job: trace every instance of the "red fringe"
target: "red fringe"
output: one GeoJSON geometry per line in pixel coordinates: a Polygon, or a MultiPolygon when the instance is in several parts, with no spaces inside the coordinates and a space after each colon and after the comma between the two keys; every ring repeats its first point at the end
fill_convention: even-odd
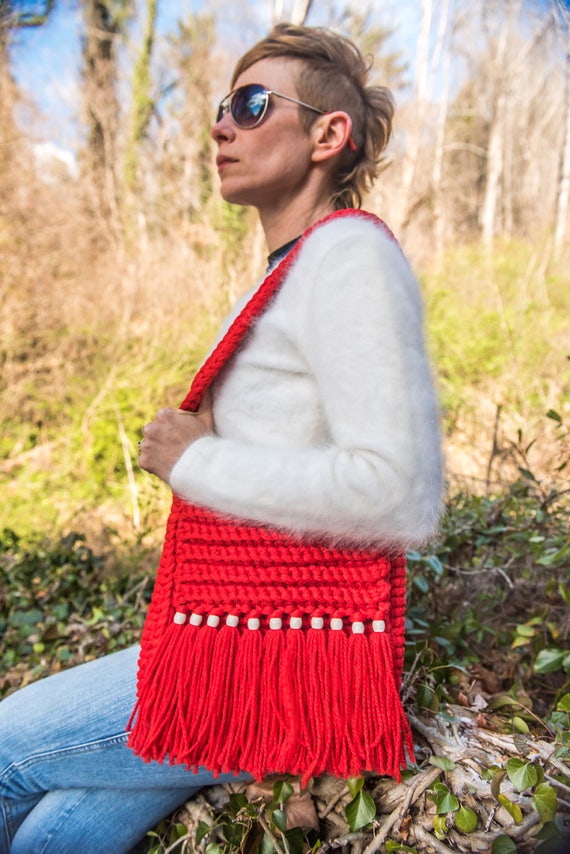
{"type": "Polygon", "coordinates": [[[307,719],[309,742],[312,747],[312,756],[307,764],[306,773],[307,777],[319,774],[317,768],[328,766],[331,754],[334,756],[336,752],[334,742],[336,734],[333,725],[331,702],[334,688],[332,684],[333,679],[330,658],[327,649],[327,632],[322,629],[309,628],[307,632],[306,641],[306,670],[305,674],[307,697],[307,719]]]}
{"type": "Polygon", "coordinates": [[[260,780],[269,773],[301,774],[304,786],[310,777],[326,773],[344,778],[370,771],[399,778],[406,761],[405,747],[413,758],[412,738],[400,701],[394,670],[394,653],[389,633],[347,634],[346,629],[254,629],[226,626],[171,625],[165,630],[144,670],[144,695],[139,700],[128,744],[145,759],[181,763],[190,768],[203,766],[216,773],[247,771],[260,780]]]}
{"type": "MultiPolygon", "coordinates": [[[[243,767],[259,767],[263,764],[264,744],[264,734],[259,725],[260,707],[260,691],[263,654],[263,638],[260,630],[244,629],[242,634],[237,627],[234,631],[239,639],[235,670],[229,692],[216,698],[221,705],[229,700],[232,705],[232,715],[224,736],[224,744],[220,755],[221,765],[224,771],[233,771],[243,761],[243,767]],[[256,734],[253,739],[251,733],[256,734]]],[[[212,763],[206,766],[215,770],[216,765],[212,763]]]]}

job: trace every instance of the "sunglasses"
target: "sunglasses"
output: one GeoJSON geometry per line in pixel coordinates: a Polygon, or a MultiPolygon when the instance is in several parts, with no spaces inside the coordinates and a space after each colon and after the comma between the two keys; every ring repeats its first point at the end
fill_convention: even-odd
{"type": "MultiPolygon", "coordinates": [[[[248,84],[234,90],[220,102],[216,117],[216,124],[229,112],[235,124],[242,129],[252,129],[260,125],[267,113],[270,95],[289,101],[324,116],[325,112],[300,100],[266,88],[260,84],[248,84]]],[[[357,150],[352,135],[347,143],[352,151],[357,150]]]]}

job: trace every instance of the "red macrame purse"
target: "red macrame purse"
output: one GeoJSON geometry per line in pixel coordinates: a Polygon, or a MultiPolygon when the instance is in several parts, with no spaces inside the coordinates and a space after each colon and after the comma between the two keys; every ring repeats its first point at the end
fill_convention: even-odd
{"type": "MultiPolygon", "coordinates": [[[[413,755],[412,739],[399,696],[404,647],[405,556],[357,548],[337,548],[312,538],[299,538],[269,527],[225,517],[189,504],[174,496],[156,583],[143,632],[138,677],[138,700],[129,725],[129,744],[142,758],[206,768],[216,773],[247,771],[258,780],[270,773],[300,774],[304,784],[312,776],[327,773],[346,778],[367,770],[399,778],[407,754],[413,755]]],[[[206,389],[239,346],[247,332],[281,284],[308,234],[329,219],[345,215],[368,217],[387,230],[381,221],[369,213],[339,210],[307,231],[281,264],[265,279],[197,374],[181,408],[196,412],[206,389]]]]}

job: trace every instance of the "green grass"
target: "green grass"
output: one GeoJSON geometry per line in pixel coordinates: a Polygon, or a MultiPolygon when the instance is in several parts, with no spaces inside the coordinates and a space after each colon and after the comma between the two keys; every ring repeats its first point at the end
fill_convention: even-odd
{"type": "Polygon", "coordinates": [[[486,404],[501,405],[505,413],[532,429],[549,409],[568,409],[570,405],[570,331],[567,320],[570,315],[570,277],[562,262],[548,258],[548,248],[511,241],[498,245],[490,258],[479,245],[463,246],[449,252],[439,273],[427,273],[423,280],[426,305],[426,329],[440,387],[447,429],[452,431],[467,409],[472,416],[486,404]]]}

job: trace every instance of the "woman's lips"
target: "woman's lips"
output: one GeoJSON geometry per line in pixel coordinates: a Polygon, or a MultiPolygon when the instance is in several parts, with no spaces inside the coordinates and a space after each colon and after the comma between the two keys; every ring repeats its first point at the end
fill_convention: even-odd
{"type": "Polygon", "coordinates": [[[230,164],[237,162],[236,159],[228,157],[223,155],[219,155],[216,159],[217,168],[219,172],[221,171],[230,164]]]}

